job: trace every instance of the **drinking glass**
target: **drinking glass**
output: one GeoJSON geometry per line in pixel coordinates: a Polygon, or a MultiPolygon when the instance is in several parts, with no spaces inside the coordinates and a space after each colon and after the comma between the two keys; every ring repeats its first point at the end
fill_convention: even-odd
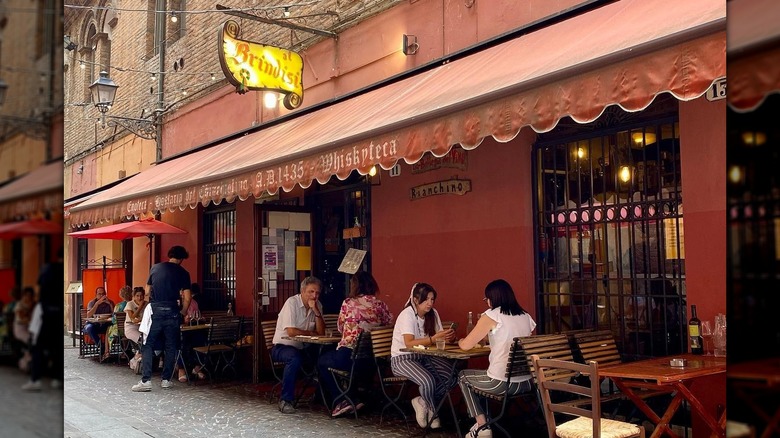
{"type": "Polygon", "coordinates": [[[437,339],[436,342],[436,346],[438,350],[444,350],[446,345],[446,341],[443,339],[437,339]]]}
{"type": "Polygon", "coordinates": [[[710,321],[701,321],[701,335],[703,339],[703,350],[705,355],[711,355],[714,353],[713,342],[713,334],[711,325],[710,321]]]}

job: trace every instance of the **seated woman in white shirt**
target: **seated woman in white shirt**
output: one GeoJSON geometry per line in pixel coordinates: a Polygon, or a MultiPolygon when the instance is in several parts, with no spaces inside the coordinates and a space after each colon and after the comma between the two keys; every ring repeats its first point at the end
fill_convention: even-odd
{"type": "MultiPolygon", "coordinates": [[[[132,294],[132,298],[126,305],[124,310],[127,316],[126,317],[124,330],[126,338],[136,344],[140,344],[140,325],[143,313],[148,303],[145,300],[145,289],[142,287],[134,287],[132,294]]],[[[141,354],[140,347],[130,362],[130,367],[134,369],[137,363],[140,366],[141,354]]]]}
{"type": "Polygon", "coordinates": [[[488,421],[472,388],[478,388],[482,391],[500,394],[507,392],[512,395],[530,391],[532,375],[513,377],[508,386],[504,378],[508,361],[510,346],[515,337],[529,336],[536,327],[536,323],[517,301],[513,290],[506,280],[499,279],[493,281],[486,286],[484,300],[489,308],[480,318],[472,331],[464,338],[458,341],[459,349],[470,350],[487,335],[491,348],[489,359],[489,366],[487,370],[466,369],[460,372],[459,382],[470,417],[475,418],[476,422],[466,437],[491,437],[493,432],[487,427],[481,428],[488,421]]]}
{"type": "MultiPolygon", "coordinates": [[[[401,348],[411,348],[418,345],[430,347],[435,346],[437,338],[450,342],[454,340],[455,332],[451,329],[444,330],[437,311],[433,308],[437,293],[430,284],[416,282],[405,306],[396,319],[391,347],[391,367],[394,375],[406,377],[419,386],[420,395],[412,400],[418,425],[424,428],[433,414],[435,407],[458,382],[451,372],[452,364],[450,359],[400,351],[401,348]]],[[[432,428],[440,427],[440,421],[436,417],[431,423],[432,428]]]]}

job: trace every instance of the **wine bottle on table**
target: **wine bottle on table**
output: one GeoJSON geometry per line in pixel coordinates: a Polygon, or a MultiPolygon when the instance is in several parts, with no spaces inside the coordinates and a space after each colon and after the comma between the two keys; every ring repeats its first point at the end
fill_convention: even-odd
{"type": "Polygon", "coordinates": [[[691,353],[700,355],[703,354],[703,339],[701,335],[701,322],[697,316],[696,305],[691,305],[691,317],[688,323],[688,330],[690,347],[691,353]]]}
{"type": "Polygon", "coordinates": [[[472,331],[474,327],[473,318],[473,312],[469,311],[471,312],[468,312],[468,317],[466,329],[466,333],[467,335],[472,331]]]}

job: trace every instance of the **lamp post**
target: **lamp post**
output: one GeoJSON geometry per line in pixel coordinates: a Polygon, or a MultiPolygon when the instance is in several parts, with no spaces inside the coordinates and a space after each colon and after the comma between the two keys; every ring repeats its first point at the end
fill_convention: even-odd
{"type": "Polygon", "coordinates": [[[102,127],[106,128],[105,114],[113,104],[118,86],[108,77],[108,73],[105,71],[101,71],[97,80],[89,86],[93,103],[98,110],[100,110],[102,127]]]}

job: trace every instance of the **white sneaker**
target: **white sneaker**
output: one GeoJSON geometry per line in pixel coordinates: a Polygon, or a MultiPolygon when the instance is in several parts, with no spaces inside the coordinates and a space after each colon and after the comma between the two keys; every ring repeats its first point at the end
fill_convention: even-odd
{"type": "Polygon", "coordinates": [[[143,382],[144,381],[139,381],[136,385],[132,386],[131,390],[134,392],[147,392],[151,391],[152,387],[151,381],[143,382]]]}
{"type": "Polygon", "coordinates": [[[27,391],[39,391],[42,389],[42,385],[40,380],[36,381],[29,381],[23,385],[22,385],[21,389],[27,391]]]}
{"type": "Polygon", "coordinates": [[[428,411],[423,400],[420,395],[411,400],[411,404],[415,412],[416,418],[418,425],[422,428],[426,428],[427,424],[428,416],[428,411]]]}
{"type": "Polygon", "coordinates": [[[161,384],[161,388],[165,389],[169,389],[173,387],[174,386],[172,381],[168,380],[162,380],[161,384]]]}
{"type": "MultiPolygon", "coordinates": [[[[438,416],[431,421],[431,423],[430,427],[433,429],[437,429],[441,428],[440,420],[438,416]]],[[[432,418],[435,414],[432,410],[428,410],[428,418],[432,418]]]]}
{"type": "Polygon", "coordinates": [[[479,425],[476,422],[470,429],[468,433],[463,437],[465,438],[482,437],[492,437],[492,432],[490,428],[488,428],[480,430],[478,434],[477,435],[476,431],[479,425]]]}

